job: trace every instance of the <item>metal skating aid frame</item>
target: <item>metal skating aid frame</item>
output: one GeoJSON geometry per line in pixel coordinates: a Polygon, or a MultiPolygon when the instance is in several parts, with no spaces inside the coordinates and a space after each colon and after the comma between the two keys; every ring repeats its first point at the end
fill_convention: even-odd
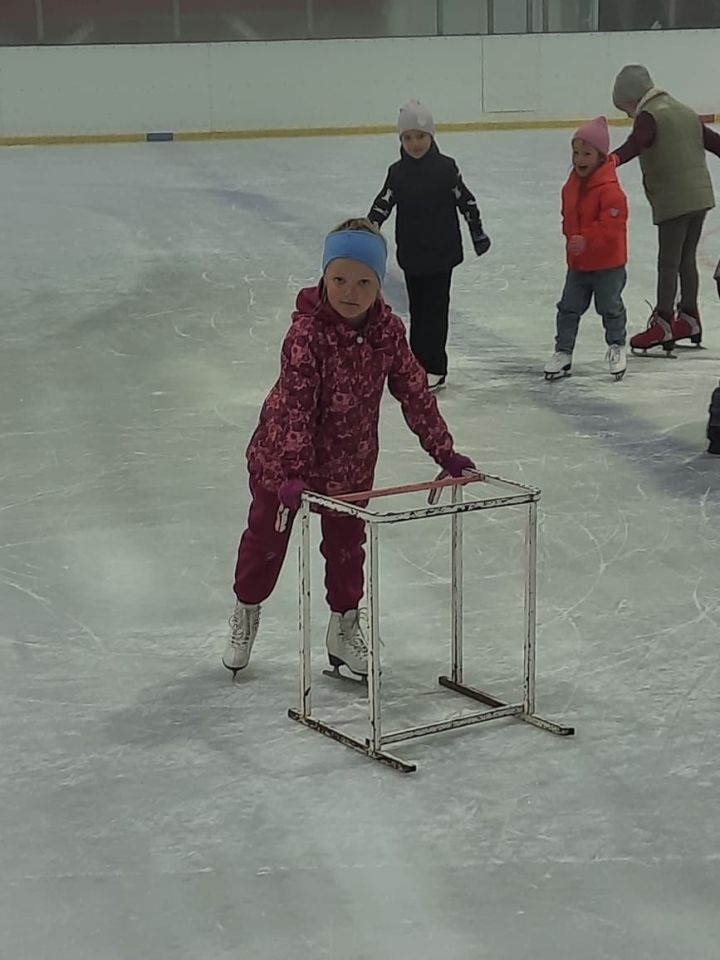
{"type": "Polygon", "coordinates": [[[309,492],[304,494],[301,509],[300,578],[300,707],[289,711],[290,718],[369,757],[403,772],[415,772],[417,766],[385,751],[386,745],[502,718],[514,718],[560,736],[574,735],[574,729],[540,718],[535,711],[537,507],[541,491],[528,486],[489,475],[472,474],[458,479],[439,479],[433,482],[373,491],[334,498],[309,492]],[[438,516],[451,516],[451,675],[439,677],[439,685],[486,705],[489,709],[448,720],[382,733],[378,543],[381,525],[420,520],[438,516]],[[353,737],[312,715],[311,686],[311,634],[310,517],[314,507],[360,518],[367,523],[368,681],[369,732],[365,740],[353,737]],[[463,683],[463,521],[468,513],[527,505],[524,621],[523,693],[522,702],[508,704],[481,690],[463,683]],[[377,512],[368,509],[364,504],[384,497],[414,492],[428,492],[429,506],[401,511],[377,512]],[[467,485],[480,483],[493,489],[499,495],[465,499],[463,493],[467,485]],[[439,496],[445,487],[451,488],[452,502],[440,505],[439,496]]]}

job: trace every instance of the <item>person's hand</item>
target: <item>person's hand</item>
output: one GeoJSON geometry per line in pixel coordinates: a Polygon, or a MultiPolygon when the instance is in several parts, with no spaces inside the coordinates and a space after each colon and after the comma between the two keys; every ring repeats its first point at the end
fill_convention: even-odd
{"type": "Polygon", "coordinates": [[[491,246],[491,241],[488,235],[481,228],[478,232],[473,234],[471,237],[474,249],[477,256],[481,256],[488,252],[491,246]]]}
{"type": "Polygon", "coordinates": [[[583,253],[587,247],[587,243],[585,239],[582,235],[574,235],[569,238],[567,247],[568,251],[571,255],[579,255],[583,253]]]}
{"type": "Polygon", "coordinates": [[[461,478],[466,471],[476,471],[475,463],[468,457],[457,452],[453,452],[443,465],[444,470],[453,478],[461,478]]]}
{"type": "Polygon", "coordinates": [[[300,507],[302,495],[305,489],[303,481],[296,479],[292,479],[284,482],[278,492],[278,498],[282,506],[294,511],[297,511],[300,507]]]}

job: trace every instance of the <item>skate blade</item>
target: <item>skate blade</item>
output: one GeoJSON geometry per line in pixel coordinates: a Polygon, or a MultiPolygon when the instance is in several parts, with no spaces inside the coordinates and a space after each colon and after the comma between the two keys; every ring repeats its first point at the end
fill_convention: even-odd
{"type": "Polygon", "coordinates": [[[626,371],[627,370],[622,370],[624,371],[612,374],[611,375],[611,376],[614,382],[619,382],[624,378],[626,371]]]}
{"type": "Polygon", "coordinates": [[[556,374],[552,373],[545,373],[544,376],[546,382],[553,382],[565,379],[572,376],[572,371],[568,370],[569,371],[562,371],[556,374]]]}
{"type": "Polygon", "coordinates": [[[352,671],[348,674],[341,672],[340,666],[333,666],[331,670],[327,668],[322,671],[322,674],[332,679],[345,681],[351,683],[365,687],[367,686],[367,676],[352,673],[352,671]]]}
{"type": "Polygon", "coordinates": [[[692,342],[690,343],[686,343],[682,342],[678,343],[676,342],[674,349],[677,349],[681,351],[692,351],[703,350],[707,349],[702,345],[702,342],[696,343],[692,342]]]}
{"type": "Polygon", "coordinates": [[[242,670],[246,669],[247,665],[243,667],[234,667],[228,666],[223,660],[222,663],[226,670],[231,671],[232,675],[231,681],[235,681],[237,673],[242,671],[242,670]]]}
{"type": "Polygon", "coordinates": [[[666,347],[661,344],[656,345],[656,346],[648,348],[643,348],[631,347],[631,354],[636,357],[643,358],[648,358],[677,359],[676,355],[672,352],[674,348],[674,344],[670,348],[666,347]],[[663,347],[662,353],[657,353],[657,347],[663,347]],[[648,352],[650,350],[656,351],[652,353],[648,352]]]}

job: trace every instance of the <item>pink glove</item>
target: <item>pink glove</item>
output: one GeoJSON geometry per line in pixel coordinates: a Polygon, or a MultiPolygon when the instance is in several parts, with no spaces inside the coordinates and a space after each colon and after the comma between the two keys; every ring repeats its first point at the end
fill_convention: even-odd
{"type": "Polygon", "coordinates": [[[587,244],[585,238],[581,235],[574,235],[569,238],[567,247],[568,251],[571,255],[580,255],[585,251],[587,244]]]}
{"type": "Polygon", "coordinates": [[[291,479],[284,482],[278,492],[278,498],[283,507],[295,511],[299,509],[302,495],[305,489],[303,481],[296,479],[291,479]]]}
{"type": "Polygon", "coordinates": [[[448,458],[443,465],[444,470],[453,478],[459,478],[463,476],[464,471],[468,470],[475,471],[476,467],[475,463],[468,457],[454,451],[448,458]]]}

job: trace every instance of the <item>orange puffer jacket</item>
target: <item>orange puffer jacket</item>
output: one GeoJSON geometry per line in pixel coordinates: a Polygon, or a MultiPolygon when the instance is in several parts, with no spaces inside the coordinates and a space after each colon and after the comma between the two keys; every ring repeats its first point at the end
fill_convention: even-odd
{"type": "Polygon", "coordinates": [[[582,178],[573,170],[562,192],[563,233],[568,240],[574,236],[582,236],[586,242],[584,250],[578,254],[567,253],[567,263],[570,270],[585,271],[600,271],[624,266],[627,262],[627,237],[628,205],[627,198],[618,180],[614,160],[608,160],[588,178],[582,178]]]}

